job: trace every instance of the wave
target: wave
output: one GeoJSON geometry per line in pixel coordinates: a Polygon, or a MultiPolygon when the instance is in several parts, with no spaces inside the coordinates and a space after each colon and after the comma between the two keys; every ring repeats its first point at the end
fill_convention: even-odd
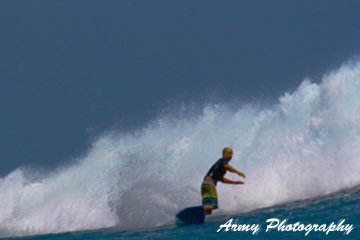
{"type": "MultiPolygon", "coordinates": [[[[114,227],[125,230],[136,228],[151,228],[173,223],[176,212],[185,207],[202,204],[199,189],[203,177],[207,170],[221,155],[222,147],[229,146],[234,149],[235,154],[231,164],[247,174],[246,185],[218,185],[220,209],[217,214],[235,214],[284,203],[321,196],[358,185],[360,181],[359,171],[360,137],[360,62],[350,62],[323,76],[322,81],[316,85],[306,78],[294,92],[284,94],[275,105],[253,104],[209,104],[200,111],[183,106],[155,119],[141,129],[128,133],[109,131],[95,140],[85,156],[78,159],[75,164],[44,174],[32,169],[20,168],[0,179],[0,236],[17,236],[87,230],[114,227]]],[[[238,179],[235,175],[228,173],[227,178],[238,179]]]]}

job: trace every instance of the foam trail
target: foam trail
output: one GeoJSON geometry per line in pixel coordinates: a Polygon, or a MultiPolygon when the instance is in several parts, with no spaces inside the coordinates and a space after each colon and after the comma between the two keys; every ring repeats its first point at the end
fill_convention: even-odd
{"type": "MultiPolygon", "coordinates": [[[[0,180],[0,236],[13,236],[65,232],[112,227],[116,226],[121,229],[155,227],[172,223],[175,213],[181,208],[201,203],[199,188],[203,176],[210,166],[220,155],[223,147],[230,146],[234,148],[235,154],[231,163],[248,175],[245,186],[231,186],[218,184],[220,212],[234,214],[276,204],[324,195],[335,191],[354,186],[360,183],[358,156],[360,152],[360,78],[360,63],[350,63],[344,65],[337,70],[325,76],[319,85],[306,79],[295,92],[284,94],[276,105],[264,109],[254,104],[232,108],[225,105],[208,105],[201,113],[188,114],[182,117],[170,114],[160,117],[144,128],[130,134],[114,132],[105,134],[93,143],[86,156],[78,160],[76,164],[39,177],[31,170],[18,169],[0,180]]],[[[235,175],[227,177],[237,179],[235,175]]]]}

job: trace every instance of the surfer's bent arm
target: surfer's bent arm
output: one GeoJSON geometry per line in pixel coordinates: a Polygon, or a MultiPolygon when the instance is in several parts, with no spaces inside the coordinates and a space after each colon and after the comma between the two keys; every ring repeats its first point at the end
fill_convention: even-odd
{"type": "Polygon", "coordinates": [[[244,184],[244,182],[242,181],[234,181],[230,179],[224,177],[220,180],[222,183],[231,184],[244,184]]]}
{"type": "Polygon", "coordinates": [[[228,164],[226,164],[225,167],[227,170],[233,173],[235,173],[244,178],[246,178],[246,176],[243,172],[239,171],[230,165],[228,164]]]}

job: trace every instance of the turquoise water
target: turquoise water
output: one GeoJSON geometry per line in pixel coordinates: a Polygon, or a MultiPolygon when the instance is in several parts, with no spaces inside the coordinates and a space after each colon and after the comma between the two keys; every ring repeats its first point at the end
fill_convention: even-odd
{"type": "Polygon", "coordinates": [[[133,231],[119,231],[115,228],[84,232],[37,236],[17,239],[39,239],[45,240],[49,239],[60,240],[76,239],[80,240],[85,239],[93,240],[104,239],[134,239],[179,239],[177,240],[187,239],[288,239],[360,239],[360,222],[359,218],[360,210],[360,188],[354,188],[321,198],[304,201],[273,207],[239,215],[217,216],[207,219],[206,223],[202,225],[177,226],[171,225],[156,229],[141,230],[133,231]],[[306,231],[283,231],[275,229],[266,233],[267,220],[271,218],[288,219],[287,224],[292,224],[300,222],[306,225],[311,224],[327,224],[328,227],[333,221],[336,225],[340,219],[346,219],[343,225],[350,224],[354,228],[347,234],[343,231],[334,231],[327,234],[323,231],[310,231],[306,237],[306,231]],[[230,219],[237,220],[237,224],[262,224],[261,229],[256,235],[252,235],[252,231],[223,231],[217,232],[222,224],[230,219]]]}
{"type": "MultiPolygon", "coordinates": [[[[307,79],[293,92],[283,94],[276,103],[208,103],[204,108],[193,106],[174,106],[173,110],[162,114],[141,129],[128,133],[109,131],[98,137],[85,154],[74,160],[77,164],[66,165],[49,172],[38,169],[20,167],[0,179],[0,237],[24,239],[247,239],[305,239],[305,232],[276,231],[266,232],[267,220],[273,218],[281,220],[288,219],[287,225],[300,222],[306,225],[336,224],[342,219],[354,228],[348,235],[338,232],[310,232],[306,238],[317,239],[358,239],[359,224],[360,172],[360,64],[355,62],[346,64],[325,75],[320,83],[316,84],[307,79]],[[244,185],[218,184],[219,209],[201,225],[175,227],[174,217],[177,212],[186,207],[200,205],[200,186],[203,177],[209,168],[221,155],[221,149],[226,146],[232,147],[235,154],[230,164],[247,174],[244,185]],[[217,232],[220,226],[233,218],[239,224],[262,224],[262,229],[256,236],[248,232],[217,232]]],[[[228,179],[239,179],[236,175],[227,172],[228,179]]]]}

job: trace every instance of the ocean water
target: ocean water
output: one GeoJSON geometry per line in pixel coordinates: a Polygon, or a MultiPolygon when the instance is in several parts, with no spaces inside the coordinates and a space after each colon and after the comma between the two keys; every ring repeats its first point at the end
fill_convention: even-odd
{"type": "MultiPolygon", "coordinates": [[[[251,102],[210,103],[203,107],[178,105],[171,111],[166,111],[141,129],[125,133],[110,130],[94,140],[92,147],[73,164],[61,167],[51,172],[28,168],[19,168],[0,179],[0,234],[1,238],[32,239],[268,239],[359,239],[360,185],[360,62],[347,63],[324,75],[318,84],[306,78],[296,90],[282,95],[275,103],[251,102]],[[219,209],[207,219],[205,224],[177,227],[174,218],[175,214],[183,208],[201,204],[199,189],[202,179],[207,170],[221,156],[221,149],[226,146],[233,147],[235,154],[230,164],[247,174],[246,185],[218,185],[219,209]],[[307,225],[337,225],[344,219],[343,225],[352,225],[351,231],[317,232],[296,231],[276,229],[266,232],[268,219],[276,219],[280,221],[287,220],[285,226],[297,223],[307,225]],[[231,219],[238,224],[261,224],[261,230],[254,236],[251,231],[216,231],[231,219]]],[[[235,175],[228,173],[227,178],[238,179],[235,175]]]]}
{"type": "Polygon", "coordinates": [[[241,214],[233,215],[224,215],[207,218],[207,222],[202,225],[195,225],[181,226],[169,225],[161,227],[148,229],[126,230],[122,231],[115,227],[113,228],[57,234],[50,234],[24,238],[25,239],[39,239],[43,240],[52,239],[58,240],[75,239],[180,239],[242,239],[359,239],[360,222],[358,216],[360,212],[360,188],[349,189],[323,197],[314,199],[285,204],[241,214]],[[322,225],[326,224],[326,229],[332,223],[338,225],[340,221],[344,219],[342,226],[350,225],[354,228],[347,233],[347,230],[341,231],[316,230],[305,230],[299,231],[285,230],[274,228],[266,232],[268,223],[266,221],[272,218],[279,219],[279,223],[287,219],[286,225],[293,224],[297,222],[306,226],[315,224],[322,225]],[[235,231],[223,229],[219,230],[221,226],[231,219],[233,219],[233,223],[251,225],[255,224],[262,225],[255,235],[252,230],[235,231]]]}

